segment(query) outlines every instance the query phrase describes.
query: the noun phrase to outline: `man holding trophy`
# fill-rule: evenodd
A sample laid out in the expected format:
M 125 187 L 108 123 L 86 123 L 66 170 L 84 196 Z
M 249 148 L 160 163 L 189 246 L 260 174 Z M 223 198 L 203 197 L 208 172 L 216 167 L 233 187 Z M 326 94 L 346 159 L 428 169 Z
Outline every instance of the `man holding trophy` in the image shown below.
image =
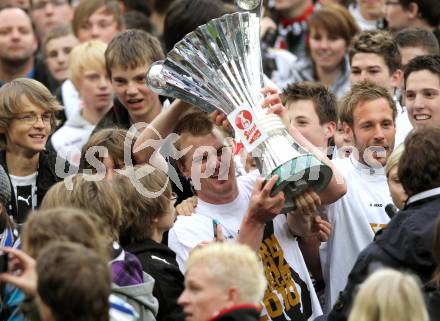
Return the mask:
M 261 320 L 312 320 L 322 312 L 297 240 L 301 236 L 325 229 L 325 224 L 312 218 L 298 230 L 299 216 L 310 216 L 314 214 L 318 205 L 333 203 L 347 192 L 345 182 L 323 152 L 310 143 L 292 125 L 288 130 L 277 115 L 268 112 L 260 106 L 277 103 L 270 96 L 264 101 L 259 93 L 263 86 L 258 31 L 260 1 L 247 1 L 242 8 L 255 12 L 236 13 L 213 20 L 186 36 L 168 55 L 166 60 L 152 65 L 147 75 L 147 81 L 151 89 L 160 94 L 178 98 L 169 108 L 161 113 L 140 135 L 133 148 L 136 163 L 149 162 L 154 150 L 141 148 L 148 140 L 161 139 L 174 131 L 180 135 L 176 143 L 176 148 L 187 153 L 176 161 L 182 173 L 193 182 L 197 190 L 198 204 L 192 216 L 179 216 L 169 235 L 169 247 L 176 252 L 180 269 L 185 272 L 185 262 L 191 249 L 204 241 L 228 239 L 246 243 L 258 251 L 263 264 L 268 284 L 263 300 Z M 234 129 L 235 135 L 254 156 L 262 178 L 255 173 L 236 178 L 231 149 L 221 131 L 215 127 L 209 117 L 200 111 L 187 114 L 188 102 L 207 112 L 219 110 L 225 113 Z M 272 109 L 280 113 L 286 111 L 280 103 Z M 302 210 L 294 212 L 295 206 Z

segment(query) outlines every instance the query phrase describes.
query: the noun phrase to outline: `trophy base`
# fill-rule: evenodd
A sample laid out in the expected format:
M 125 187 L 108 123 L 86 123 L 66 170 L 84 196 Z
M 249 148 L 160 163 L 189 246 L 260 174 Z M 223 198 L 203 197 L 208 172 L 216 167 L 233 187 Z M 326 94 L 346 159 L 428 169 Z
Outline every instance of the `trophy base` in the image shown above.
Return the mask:
M 283 191 L 285 196 L 285 204 L 282 213 L 286 213 L 295 209 L 294 199 L 310 187 L 314 189 L 315 192 L 319 193 L 327 186 L 332 176 L 332 169 L 320 161 L 314 156 L 310 154 L 306 154 L 295 158 L 288 161 L 278 167 L 272 172 L 270 176 L 266 177 L 266 181 L 270 179 L 271 176 L 276 175 L 279 177 L 272 190 L 272 196 L 280 191 Z

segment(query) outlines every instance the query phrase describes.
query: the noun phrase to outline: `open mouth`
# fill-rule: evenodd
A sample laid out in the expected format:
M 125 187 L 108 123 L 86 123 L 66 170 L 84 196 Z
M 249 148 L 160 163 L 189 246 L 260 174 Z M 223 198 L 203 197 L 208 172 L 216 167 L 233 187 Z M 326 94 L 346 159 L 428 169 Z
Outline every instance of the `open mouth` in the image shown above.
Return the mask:
M 421 121 L 431 119 L 431 115 L 423 114 L 417 114 L 419 115 L 414 115 L 414 119 L 417 121 Z
M 29 135 L 32 139 L 37 140 L 41 140 L 41 141 L 45 139 L 46 135 L 40 134 L 31 134 Z

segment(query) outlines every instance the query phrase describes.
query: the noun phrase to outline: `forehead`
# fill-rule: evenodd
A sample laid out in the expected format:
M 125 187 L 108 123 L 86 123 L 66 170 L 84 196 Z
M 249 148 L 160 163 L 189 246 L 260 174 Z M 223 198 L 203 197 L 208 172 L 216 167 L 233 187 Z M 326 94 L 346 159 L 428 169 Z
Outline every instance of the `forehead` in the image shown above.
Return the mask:
M 383 57 L 377 54 L 373 53 L 356 53 L 352 58 L 351 66 L 353 67 L 364 68 L 377 67 L 384 68 L 388 70 L 388 68 Z
M 146 64 L 135 68 L 125 68 L 121 66 L 115 66 L 111 67 L 111 71 L 112 77 L 132 78 L 141 74 L 145 75 L 150 64 Z
M 407 78 L 406 83 L 406 90 L 412 90 L 416 91 L 421 89 L 428 88 L 440 90 L 440 74 L 435 74 L 428 70 L 418 70 L 420 71 L 415 71 L 411 73 Z
M 203 147 L 211 147 L 217 149 L 224 145 L 225 141 L 222 135 L 217 131 L 215 130 L 209 134 L 201 136 L 194 136 L 190 134 L 185 133 L 181 135 L 180 141 L 181 149 L 185 148 L 192 145 L 191 151 L 187 154 L 194 154 L 197 150 L 201 152 L 201 149 L 198 150 L 198 148 Z
M 300 100 L 299 100 L 287 102 L 287 107 L 289 112 L 289 116 L 292 118 L 300 116 L 313 117 L 318 117 L 315 106 L 313 101 L 309 99 L 302 99 Z
M 7 8 L 0 11 L 0 27 L 13 26 L 23 26 L 27 27 L 32 28 L 32 26 L 31 21 L 29 17 L 22 9 L 16 8 Z
M 74 35 L 71 34 L 63 36 L 55 38 L 54 38 L 48 41 L 46 45 L 46 49 L 50 50 L 52 49 L 56 49 L 66 47 L 72 47 L 79 43 L 78 39 L 74 36 Z
M 89 20 L 106 19 L 113 19 L 114 17 L 114 16 L 105 6 L 101 6 L 103 7 L 100 7 L 96 10 L 89 16 Z
M 19 108 L 18 112 L 24 113 L 25 112 L 30 112 L 43 113 L 47 111 L 49 111 L 45 108 L 43 108 L 43 105 L 37 104 L 33 102 L 24 94 L 19 98 Z
M 375 100 L 366 101 L 362 101 L 357 105 L 353 111 L 353 119 L 355 123 L 375 119 L 391 118 L 392 120 L 393 114 L 393 110 L 388 101 L 384 98 L 373 99 Z

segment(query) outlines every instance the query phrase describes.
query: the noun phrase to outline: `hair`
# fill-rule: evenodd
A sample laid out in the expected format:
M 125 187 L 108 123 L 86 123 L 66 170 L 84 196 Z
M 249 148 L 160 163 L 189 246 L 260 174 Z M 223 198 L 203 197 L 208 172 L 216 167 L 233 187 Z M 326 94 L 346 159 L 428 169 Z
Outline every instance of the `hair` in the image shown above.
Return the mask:
M 398 177 L 402 184 L 407 195 L 411 196 L 418 193 L 435 188 L 440 186 L 440 126 L 425 126 L 427 127 L 416 128 L 407 136 L 404 143 L 405 149 L 400 159 L 398 166 Z
M 351 64 L 353 57 L 358 53 L 372 53 L 377 55 L 383 57 L 385 63 L 389 70 L 390 74 L 401 68 L 402 60 L 401 54 L 398 46 L 392 35 L 389 32 L 381 30 L 368 30 L 362 32 L 354 37 L 348 50 L 350 63 Z
M 98 71 L 105 71 L 105 53 L 107 46 L 105 43 L 99 40 L 91 40 L 78 45 L 71 51 L 69 58 L 69 77 L 76 89 L 80 88 L 79 87 L 80 80 L 83 76 L 85 71 L 91 70 Z
M 124 14 L 124 21 L 126 29 L 138 29 L 152 34 L 156 31 L 148 16 L 142 12 L 135 10 L 130 10 Z
M 142 241 L 151 238 L 153 219 L 159 218 L 172 210 L 170 202 L 172 191 L 170 182 L 166 174 L 156 168 L 155 170 L 142 177 L 137 180 L 143 188 L 152 193 L 157 193 L 164 189 L 163 193 L 155 197 L 151 195 L 145 195 L 139 192 L 129 177 L 126 176 L 131 173 L 116 175 L 111 182 L 121 201 L 123 214 L 120 232 L 120 238 L 130 242 L 137 241 Z M 147 166 L 151 168 L 150 164 L 149 165 L 137 166 L 133 170 L 139 170 L 143 167 Z
M 175 128 L 175 133 L 181 136 L 179 140 L 177 140 L 175 144 L 176 148 L 180 150 L 181 145 L 181 139 L 183 135 L 189 135 L 197 137 L 204 136 L 209 134 L 213 132 L 216 128 L 213 122 L 207 114 L 203 112 L 199 111 L 194 111 L 188 113 L 179 120 Z M 177 160 L 178 163 L 183 161 L 185 157 L 183 157 Z
M 78 209 L 65 207 L 59 207 L 49 208 L 43 204 L 42 209 L 35 212 L 29 216 L 25 224 L 21 235 L 22 239 L 23 249 L 31 256 L 36 258 L 44 247 L 54 241 L 66 241 L 78 243 L 96 252 L 103 260 L 108 260 L 109 256 L 105 244 L 98 227 L 102 222 L 99 218 L 97 219 Z
M 389 176 L 391 170 L 396 166 L 397 166 L 400 159 L 404 150 L 404 144 L 401 144 L 395 148 L 388 158 L 387 161 L 385 168 L 385 172 L 387 177 Z
M 207 246 L 195 249 L 190 254 L 186 263 L 187 271 L 191 270 L 195 266 L 202 266 L 210 276 L 213 282 L 220 287 L 227 289 L 231 287 L 236 287 L 240 295 L 241 303 L 257 304 L 263 297 L 267 282 L 263 270 L 261 263 L 255 252 L 246 245 L 225 242 L 227 243 L 214 243 Z
M 134 136 L 126 130 L 118 128 L 107 128 L 98 131 L 91 136 L 86 144 L 83 146 L 82 151 L 80 169 L 93 169 L 93 166 L 86 160 L 85 156 L 88 150 L 92 147 L 98 146 L 103 147 L 108 151 L 108 157 L 110 157 L 117 167 L 123 167 L 124 161 L 124 149 L 126 141 L 131 143 L 130 147 L 127 146 L 131 152 L 135 140 Z M 98 157 L 98 151 L 93 154 L 95 158 L 102 162 L 103 157 Z
M 37 283 L 37 290 L 39 297 L 43 303 L 49 307 L 51 313 L 56 321 L 109 321 L 109 296 L 111 292 L 111 284 L 110 271 L 106 261 L 104 261 L 93 251 L 79 244 L 64 242 L 56 242 L 49 245 L 43 249 L 37 259 L 36 266 L 36 270 L 38 278 Z
M 394 36 L 396 42 L 400 48 L 413 47 L 417 47 L 422 48 L 426 50 L 427 54 L 432 55 L 439 55 L 440 51 L 438 41 L 433 32 L 425 29 L 412 27 L 403 29 L 397 32 Z
M 351 91 L 348 93 L 339 101 L 338 112 L 340 122 L 346 122 L 349 127 L 353 129 L 354 121 L 353 117 L 354 111 L 358 106 L 361 103 L 367 102 L 382 98 L 386 100 L 392 110 L 393 120 L 396 120 L 397 111 L 395 103 L 392 97 L 391 97 L 386 89 L 370 81 L 366 80 L 360 82 L 353 85 Z
M 46 57 L 47 57 L 47 52 L 46 48 L 48 43 L 53 40 L 71 35 L 74 36 L 72 28 L 70 24 L 61 24 L 55 26 L 48 31 L 44 36 L 42 43 L 43 52 Z
M 113 16 L 116 22 L 119 29 L 121 30 L 124 26 L 123 21 L 123 16 L 118 1 L 114 0 L 81 0 L 75 8 L 72 23 L 72 27 L 76 37 L 82 25 L 86 23 L 92 14 L 93 14 L 104 6 L 106 14 Z
M 427 310 L 420 289 L 420 285 L 414 276 L 394 270 L 388 269 L 381 269 L 369 276 L 364 283 L 360 285 L 360 289 L 355 298 L 354 303 L 348 321 L 387 321 L 391 320 L 410 321 L 429 321 Z
M 406 88 L 406 86 L 409 75 L 414 72 L 425 70 L 430 72 L 438 76 L 440 81 L 440 56 L 438 55 L 434 56 L 426 55 L 424 56 L 420 56 L 416 57 L 409 62 L 406 66 L 404 70 L 404 84 Z
M 42 208 L 52 208 L 62 206 L 71 207 L 83 210 L 102 219 L 102 229 L 106 237 L 112 240 L 118 240 L 119 230 L 121 222 L 122 211 L 121 204 L 117 195 L 113 189 L 109 181 L 103 179 L 96 182 L 91 175 L 81 174 L 77 174 L 68 178 L 71 182 L 72 188 L 68 189 L 64 181 L 58 182 L 49 189 L 44 198 L 42 204 Z
M 173 48 L 176 43 L 183 39 L 185 35 L 195 30 L 199 26 L 204 24 L 211 20 L 219 17 L 226 13 L 226 11 L 223 5 L 220 1 L 204 0 L 176 0 L 170 7 L 167 13 L 164 24 L 163 39 L 166 50 L 169 51 Z
M 308 29 L 321 28 L 327 31 L 331 35 L 340 38 L 344 39 L 347 46 L 350 44 L 351 40 L 360 30 L 355 20 L 350 13 L 346 8 L 338 4 L 334 3 L 327 3 L 320 8 L 320 9 L 316 11 L 309 17 L 308 22 Z
M 136 29 L 131 29 L 123 32 L 114 37 L 109 44 L 105 53 L 106 70 L 110 78 L 112 75 L 112 68 L 119 67 L 126 69 L 133 69 L 147 65 L 164 58 L 164 54 L 161 47 L 159 40 L 150 34 L 144 31 Z
M 35 80 L 26 78 L 18 78 L 6 83 L 0 88 L 0 128 L 7 129 L 10 122 L 22 109 L 23 102 L 22 100 L 24 96 L 33 104 L 51 113 L 51 132 L 56 128 L 57 122 L 55 114 L 63 108 L 57 100 L 43 84 Z M 0 150 L 6 149 L 6 137 L 4 133 L 0 133 Z
M 399 0 L 399 2 L 404 9 L 408 9 L 411 3 L 415 3 L 418 7 L 418 14 L 421 19 L 427 22 L 430 26 L 435 28 L 438 27 L 440 19 L 440 8 L 437 0 Z
M 336 114 L 337 102 L 336 96 L 323 85 L 318 83 L 308 82 L 289 84 L 283 92 L 282 96 L 283 100 L 283 104 L 287 106 L 290 102 L 294 102 L 300 100 L 309 100 L 313 102 L 316 114 L 317 114 L 321 125 L 330 122 L 336 122 L 337 118 Z

